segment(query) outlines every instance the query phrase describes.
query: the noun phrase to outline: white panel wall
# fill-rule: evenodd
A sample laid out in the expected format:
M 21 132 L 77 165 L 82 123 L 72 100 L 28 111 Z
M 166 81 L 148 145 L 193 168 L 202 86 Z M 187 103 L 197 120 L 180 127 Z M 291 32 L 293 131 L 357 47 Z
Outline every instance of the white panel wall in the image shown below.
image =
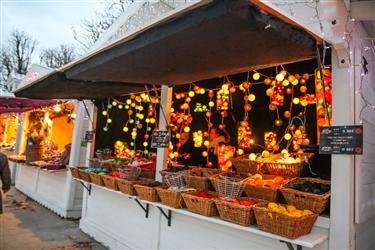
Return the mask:
M 356 170 L 355 175 L 356 179 L 355 198 L 355 212 L 356 234 L 356 249 L 375 249 L 375 187 L 375 109 L 368 107 L 363 110 L 360 117 L 359 116 L 364 103 L 361 97 L 360 88 L 362 78 L 362 92 L 364 97 L 368 100 L 371 105 L 375 105 L 375 54 L 370 50 L 365 51 L 363 47 L 372 44 L 362 39 L 369 36 L 361 29 L 361 26 L 357 26 L 355 35 L 352 44 L 355 55 L 355 65 L 360 65 L 354 67 L 355 73 L 355 84 L 357 92 L 356 97 L 356 119 L 358 123 L 362 122 L 364 129 L 364 151 L 362 156 L 356 158 Z M 362 56 L 365 57 L 368 63 L 367 68 L 369 73 L 362 76 L 361 64 Z

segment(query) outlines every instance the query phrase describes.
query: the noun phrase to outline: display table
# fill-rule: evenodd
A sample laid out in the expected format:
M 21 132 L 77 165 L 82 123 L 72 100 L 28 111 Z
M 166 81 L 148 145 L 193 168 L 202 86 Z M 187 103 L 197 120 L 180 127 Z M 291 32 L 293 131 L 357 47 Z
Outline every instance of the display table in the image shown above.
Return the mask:
M 52 171 L 44 170 L 38 167 L 31 166 L 24 163 L 17 163 L 17 172 L 15 182 L 15 187 L 24 194 L 61 216 L 65 218 L 78 218 L 81 216 L 82 200 L 82 187 L 71 178 L 70 172 L 66 170 Z
M 288 249 L 289 247 L 297 249 L 305 248 L 318 249 L 328 249 L 329 218 L 319 217 L 313 229 L 311 234 L 293 240 L 259 230 L 256 226 L 246 227 L 224 221 L 217 217 L 207 217 L 192 213 L 184 209 L 174 209 L 157 202 L 151 202 L 140 200 L 135 196 L 130 196 L 117 191 L 78 180 L 85 187 L 82 217 L 80 221 L 80 228 L 85 232 L 111 249 L 122 249 L 126 248 L 139 249 L 178 249 L 182 248 L 195 249 L 273 249 Z

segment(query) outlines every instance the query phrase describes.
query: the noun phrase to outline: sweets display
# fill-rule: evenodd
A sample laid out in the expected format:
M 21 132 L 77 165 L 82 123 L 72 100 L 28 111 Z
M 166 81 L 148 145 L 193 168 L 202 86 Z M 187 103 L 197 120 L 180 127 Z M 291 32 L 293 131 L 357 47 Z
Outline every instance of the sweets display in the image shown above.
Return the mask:
M 267 208 L 271 211 L 276 212 L 293 217 L 300 217 L 305 215 L 309 215 L 313 214 L 313 212 L 309 210 L 303 209 L 305 210 L 300 210 L 295 207 L 296 206 L 290 205 L 285 205 L 273 203 L 268 203 L 268 207 Z

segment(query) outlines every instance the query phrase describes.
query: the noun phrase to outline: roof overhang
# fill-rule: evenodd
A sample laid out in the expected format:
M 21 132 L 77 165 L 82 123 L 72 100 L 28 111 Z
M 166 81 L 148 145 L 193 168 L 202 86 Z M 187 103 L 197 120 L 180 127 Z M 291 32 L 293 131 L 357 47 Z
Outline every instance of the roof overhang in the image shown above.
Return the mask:
M 64 98 L 93 97 L 96 95 L 90 95 L 88 89 L 95 88 L 95 84 L 101 83 L 105 85 L 100 92 L 101 96 L 107 95 L 112 96 L 130 93 L 137 85 L 143 88 L 143 84 L 181 84 L 267 67 L 311 59 L 315 56 L 316 40 L 305 31 L 270 14 L 265 13 L 249 1 L 243 0 L 223 0 L 213 1 L 190 10 L 175 14 L 139 32 L 135 35 L 123 39 L 81 59 L 74 63 L 64 68 L 57 79 L 53 74 L 31 85 L 16 92 L 17 96 L 38 97 L 42 98 L 42 92 L 49 88 L 53 89 L 55 93 L 47 98 Z M 121 83 L 125 87 L 120 89 Z
M 29 111 L 35 109 L 43 108 L 56 104 L 56 100 L 39 100 L 23 98 L 5 97 L 0 97 L 0 114 L 11 113 L 20 113 Z

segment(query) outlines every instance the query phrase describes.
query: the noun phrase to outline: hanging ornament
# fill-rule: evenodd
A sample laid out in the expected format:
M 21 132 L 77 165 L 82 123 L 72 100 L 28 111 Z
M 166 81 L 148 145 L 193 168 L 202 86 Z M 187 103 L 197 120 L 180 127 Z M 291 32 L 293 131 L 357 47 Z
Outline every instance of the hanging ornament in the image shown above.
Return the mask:
M 195 147 L 197 148 L 202 147 L 203 141 L 203 132 L 201 130 L 197 130 L 199 131 L 193 132 L 193 136 L 194 146 Z
M 282 126 L 283 122 L 282 120 L 278 118 L 278 119 L 275 120 L 275 125 L 279 127 Z
M 252 135 L 252 129 L 248 121 L 243 121 L 239 123 L 238 130 L 238 147 L 241 148 L 249 148 L 251 143 Z
M 221 170 L 222 171 L 229 171 L 232 166 L 232 162 L 231 161 L 234 156 L 235 150 L 236 152 L 235 147 L 223 145 L 220 145 L 218 149 L 218 163 Z
M 277 134 L 275 132 L 271 132 L 271 131 L 269 132 L 265 132 L 264 135 L 265 148 L 268 150 L 273 150 L 274 147 L 277 143 Z
M 233 84 L 230 82 L 226 82 L 228 83 L 224 83 L 221 87 L 220 90 L 217 91 L 216 98 L 217 110 L 227 110 L 229 109 L 230 93 L 229 89 Z

